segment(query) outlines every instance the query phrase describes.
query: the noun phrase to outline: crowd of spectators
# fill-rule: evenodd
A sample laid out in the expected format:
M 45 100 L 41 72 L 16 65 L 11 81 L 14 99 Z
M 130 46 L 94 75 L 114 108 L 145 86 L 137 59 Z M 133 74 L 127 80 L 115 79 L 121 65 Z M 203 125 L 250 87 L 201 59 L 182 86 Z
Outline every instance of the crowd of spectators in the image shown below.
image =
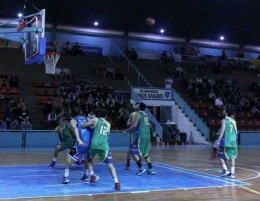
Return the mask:
M 56 91 L 57 97 L 53 99 L 48 99 L 46 104 L 44 106 L 43 113 L 44 119 L 48 122 L 49 128 L 53 128 L 55 124 L 56 126 L 58 118 L 71 119 L 71 111 L 73 107 L 77 106 L 81 107 L 83 112 L 86 117 L 93 118 L 97 114 L 100 109 L 107 109 L 108 113 L 109 119 L 120 128 L 124 128 L 129 114 L 125 107 L 123 96 L 120 92 L 115 91 L 112 85 L 106 86 L 108 85 L 101 83 L 97 83 L 96 77 L 90 76 L 88 80 L 82 77 L 71 79 L 64 79 L 58 75 L 55 77 L 60 77 L 60 84 Z M 118 74 L 114 73 L 109 74 L 107 73 L 103 75 L 110 79 L 114 79 Z M 99 69 L 102 64 L 99 64 Z M 56 68 L 60 68 L 58 65 Z
M 227 60 L 223 60 L 222 59 L 212 62 L 206 61 L 202 66 L 201 70 L 197 77 L 191 77 L 183 76 L 182 85 L 193 100 L 193 101 L 200 102 L 207 101 L 211 103 L 209 114 L 213 114 L 212 117 L 217 114 L 225 107 L 235 111 L 238 116 L 246 116 L 246 114 L 252 116 L 259 116 L 260 112 L 260 83 L 255 78 L 249 88 L 251 90 L 242 90 L 238 81 L 233 78 L 229 72 L 240 70 L 251 71 L 250 67 L 250 62 L 244 61 L 239 59 L 237 60 L 233 59 Z M 220 76 L 220 71 L 222 73 Z M 256 72 L 255 75 L 256 78 Z

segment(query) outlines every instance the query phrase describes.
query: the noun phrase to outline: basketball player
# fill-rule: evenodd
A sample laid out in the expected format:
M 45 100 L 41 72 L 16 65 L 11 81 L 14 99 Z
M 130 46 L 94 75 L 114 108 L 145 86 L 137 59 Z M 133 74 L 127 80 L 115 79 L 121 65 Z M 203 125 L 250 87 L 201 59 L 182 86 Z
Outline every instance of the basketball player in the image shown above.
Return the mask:
M 61 117 L 58 121 L 59 126 L 57 128 L 56 126 L 55 132 L 57 132 L 60 140 L 59 144 L 56 147 L 54 152 L 52 161 L 50 165 L 48 167 L 52 168 L 53 167 L 55 166 L 57 157 L 58 157 L 59 152 L 61 152 L 67 149 L 72 149 L 74 144 L 74 138 L 71 133 L 70 130 L 69 125 L 65 123 L 65 122 Z
M 87 157 L 89 149 L 89 148 L 93 133 L 90 129 L 83 128 L 83 124 L 87 122 L 88 120 L 85 116 L 81 116 L 82 112 L 80 107 L 74 107 L 73 110 L 73 114 L 74 118 L 70 120 L 70 127 L 73 134 L 74 134 L 78 144 L 71 149 L 67 157 L 64 176 L 62 184 L 66 184 L 69 183 L 69 170 L 71 163 L 71 158 L 77 162 L 78 161 L 86 155 Z M 89 170 L 85 169 L 85 174 L 88 175 L 88 171 Z
M 112 177 L 113 177 L 115 184 L 115 190 L 120 190 L 121 188 L 120 184 L 118 180 L 116 171 L 114 166 L 112 162 L 112 155 L 109 147 L 108 140 L 108 136 L 110 132 L 110 127 L 111 127 L 110 123 L 105 120 L 105 119 L 107 115 L 107 111 L 102 109 L 99 112 L 99 118 L 95 117 L 84 124 L 84 127 L 88 127 L 88 126 L 94 129 L 94 132 L 90 146 L 89 152 L 90 154 L 88 162 L 90 174 L 91 175 L 90 182 L 91 183 L 95 183 L 96 181 L 96 175 L 94 175 L 92 159 L 94 158 L 97 153 L 98 153 L 100 162 L 106 163 Z
M 130 143 L 129 148 L 127 154 L 127 160 L 125 168 L 125 170 L 129 170 L 130 166 L 131 150 L 131 145 L 134 141 L 135 137 L 135 133 L 133 129 L 130 134 Z M 132 112 L 129 116 L 127 123 L 127 127 L 130 127 L 133 121 L 136 114 L 136 110 L 135 112 Z M 135 108 L 138 108 L 139 106 L 139 105 L 137 102 L 135 105 Z
M 225 115 L 225 117 L 222 121 L 221 131 L 220 132 L 217 143 L 218 151 L 218 156 L 222 165 L 223 169 L 223 171 L 221 177 L 228 176 L 232 177 L 230 178 L 235 178 L 235 160 L 237 157 L 238 152 L 237 149 L 237 130 L 236 121 L 230 117 L 233 114 L 232 111 L 227 110 L 223 110 L 223 115 Z M 225 162 L 226 159 L 231 161 L 231 171 L 229 172 L 227 168 L 227 166 Z
M 145 173 L 146 171 L 147 170 L 142 167 L 141 158 L 144 157 L 149 169 L 147 173 L 154 176 L 155 172 L 152 167 L 152 165 L 149 154 L 150 144 L 150 124 L 147 115 L 144 111 L 146 109 L 146 105 L 144 103 L 140 103 L 136 108 L 136 114 L 133 121 L 132 125 L 127 129 L 124 131 L 123 135 L 134 130 L 135 132 L 135 137 L 134 141 L 131 146 L 131 153 L 139 169 L 136 175 L 141 175 Z

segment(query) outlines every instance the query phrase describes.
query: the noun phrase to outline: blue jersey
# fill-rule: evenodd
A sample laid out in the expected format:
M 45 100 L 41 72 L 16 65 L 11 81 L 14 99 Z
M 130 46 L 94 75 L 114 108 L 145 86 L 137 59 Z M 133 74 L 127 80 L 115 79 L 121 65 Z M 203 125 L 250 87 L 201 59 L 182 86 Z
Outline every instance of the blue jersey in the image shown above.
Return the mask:
M 80 116 L 78 117 L 74 117 L 74 118 L 77 122 L 77 126 L 79 135 L 82 141 L 88 146 L 89 146 L 93 135 L 93 131 L 88 128 L 84 128 L 82 127 L 83 123 L 89 122 L 88 121 L 88 119 L 84 116 Z

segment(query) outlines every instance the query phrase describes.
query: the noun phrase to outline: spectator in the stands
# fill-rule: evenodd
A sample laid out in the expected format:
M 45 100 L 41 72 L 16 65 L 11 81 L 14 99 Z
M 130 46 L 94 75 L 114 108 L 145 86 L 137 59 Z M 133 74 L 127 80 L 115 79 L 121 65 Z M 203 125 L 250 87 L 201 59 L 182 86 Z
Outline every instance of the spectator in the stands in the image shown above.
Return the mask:
M 62 80 L 64 75 L 63 70 L 58 64 L 55 69 L 55 74 L 56 80 Z
M 115 78 L 120 80 L 124 80 L 125 79 L 125 75 L 124 74 L 119 67 L 119 65 L 116 65 L 115 72 Z
M 116 92 L 115 99 L 115 107 L 118 108 L 123 107 L 124 106 L 124 102 L 122 94 L 119 92 L 117 94 Z
M 19 115 L 20 111 L 21 113 L 22 107 L 26 105 L 25 100 L 21 97 L 20 96 L 16 102 L 17 104 L 17 112 Z
M 48 114 L 48 118 L 47 119 L 48 123 L 48 127 L 51 128 L 51 127 L 55 127 L 57 123 L 57 116 L 55 112 L 55 110 L 52 110 L 50 114 Z
M 2 109 L 5 113 L 6 109 L 6 102 L 5 97 L 1 92 L 0 90 L 0 107 L 2 107 Z
M 217 111 L 213 105 L 210 105 L 209 110 L 209 116 L 211 117 L 215 117 L 213 118 L 220 116 L 218 110 Z
M 177 54 L 178 54 L 178 48 L 175 44 L 174 46 L 174 53 Z
M 98 107 L 100 107 L 104 101 L 104 100 L 100 92 L 98 92 L 95 98 L 95 101 Z
M 97 103 L 94 101 L 91 106 L 91 111 L 94 111 L 92 112 L 97 113 L 99 110 Z
M 172 66 L 173 65 L 169 65 L 168 67 L 167 65 L 167 72 L 168 76 L 173 77 L 174 77 L 174 73 L 175 75 L 174 70 Z
M 44 117 L 47 117 L 48 114 L 51 113 L 52 109 L 53 111 L 53 105 L 50 99 L 47 99 L 47 101 L 44 106 L 43 113 Z
M 85 86 L 84 87 L 83 96 L 86 100 L 91 92 L 91 88 L 89 84 L 87 82 Z
M 163 63 L 168 63 L 169 62 L 169 58 L 165 50 L 161 55 L 160 62 Z
M 127 46 L 124 51 L 124 55 L 129 59 L 131 58 L 131 52 Z
M 222 110 L 222 109 L 224 105 L 223 101 L 221 96 L 217 96 L 219 97 L 215 99 L 215 106 L 218 110 Z
M 184 75 L 184 71 L 180 64 L 176 67 L 176 74 L 175 72 L 176 76 L 181 77 L 179 76 Z
M 64 69 L 63 68 L 64 77 L 65 81 L 67 78 L 67 80 L 71 80 L 71 71 L 69 67 L 69 65 L 66 65 Z
M 134 48 L 132 48 L 131 51 L 130 56 L 131 54 L 131 60 L 137 60 L 138 56 L 138 55 Z
M 18 88 L 19 84 L 18 82 L 18 78 L 15 72 L 13 73 L 12 74 L 9 79 L 9 85 L 10 87 L 14 87 Z
M 175 61 L 175 57 L 173 53 L 174 52 L 170 52 L 169 57 L 169 61 L 172 65 Z
M 76 101 L 78 97 L 77 98 L 77 94 L 72 91 L 68 94 L 68 104 L 69 108 L 73 106 Z
M 94 78 L 92 77 L 94 76 L 90 76 L 89 80 L 87 82 L 91 85 L 93 85 L 95 82 Z
M 0 118 L 0 130 L 6 130 L 7 128 L 6 124 L 3 119 L 4 118 Z
M 9 87 L 9 84 L 8 75 L 7 75 L 5 70 L 3 70 L 1 75 L 0 76 L 0 87 L 6 86 L 4 87 Z
M 15 119 L 14 121 L 10 123 L 9 129 L 12 130 L 16 130 L 20 128 L 18 119 Z
M 224 48 L 222 51 L 222 59 L 225 59 L 226 57 L 226 52 Z
M 84 56 L 84 52 L 83 51 L 79 45 L 78 42 L 76 42 L 71 49 L 71 52 L 73 56 L 77 56 L 75 55 L 80 54 L 82 56 Z
M 26 119 L 26 117 L 29 121 L 30 115 L 29 117 L 30 114 L 28 110 L 27 110 L 25 105 L 24 107 L 23 105 L 22 110 L 19 114 L 18 116 L 19 120 L 20 123 Z
M 114 70 L 113 66 L 108 66 L 106 70 L 106 77 L 110 79 L 114 79 L 115 75 L 115 68 Z
M 170 77 L 172 76 L 168 76 L 165 80 L 164 82 L 166 90 L 167 89 L 172 89 L 173 79 Z
M 92 105 L 92 104 L 95 100 L 92 94 L 91 95 L 91 92 L 87 98 L 88 103 L 91 105 Z
M 211 89 L 208 95 L 208 99 L 212 101 L 212 102 L 216 99 L 216 95 L 213 89 Z
M 239 51 L 237 55 L 238 58 L 244 58 L 244 54 L 243 49 L 239 49 Z
M 27 118 L 23 118 L 25 119 L 21 122 L 20 127 L 21 130 L 32 130 L 32 125 L 29 121 L 29 117 L 25 117 Z
M 126 125 L 127 118 L 126 120 L 125 117 L 125 110 L 122 108 L 121 108 L 116 115 L 116 117 L 115 121 L 117 125 L 119 130 L 125 129 Z
M 70 53 L 70 48 L 69 41 L 68 41 L 64 44 L 63 49 L 63 53 L 67 55 L 71 54 Z
M 53 111 L 54 110 L 57 112 L 55 113 L 59 113 L 61 110 L 63 106 L 63 99 L 60 97 L 56 97 L 58 98 L 53 99 L 52 103 L 53 107 Z
M 93 110 L 91 110 L 91 111 L 87 116 L 88 119 L 92 119 L 96 117 L 96 116 Z
M 256 117 L 259 117 L 260 115 L 260 111 L 255 104 L 251 110 L 251 114 Z
M 9 128 L 9 127 L 12 121 L 13 122 L 16 118 L 17 120 L 17 115 L 15 111 L 14 112 L 13 108 L 9 108 L 9 111 L 6 112 L 6 120 L 5 121 L 7 125 L 7 128 Z
M 14 98 L 12 98 L 8 101 L 7 108 L 5 109 L 9 110 L 9 108 L 13 108 L 14 111 L 17 112 L 17 103 Z
M 95 70 L 96 76 L 96 78 L 99 78 L 99 76 L 103 76 L 101 77 L 105 78 L 105 72 L 100 62 L 99 62 Z

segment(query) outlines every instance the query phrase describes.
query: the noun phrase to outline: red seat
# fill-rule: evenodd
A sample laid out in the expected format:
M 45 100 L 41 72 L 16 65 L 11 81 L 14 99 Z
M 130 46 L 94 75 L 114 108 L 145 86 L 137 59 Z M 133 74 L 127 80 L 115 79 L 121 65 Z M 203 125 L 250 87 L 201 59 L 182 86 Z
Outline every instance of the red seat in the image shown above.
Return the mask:
M 42 97 L 38 99 L 38 103 L 41 104 L 46 104 L 47 103 L 47 99 L 43 97 Z
M 19 94 L 19 90 L 16 88 L 11 88 L 10 91 L 11 94 Z
M 9 94 L 9 90 L 6 88 L 4 87 L 3 86 L 0 90 L 2 94 Z
M 46 89 L 44 94 L 47 95 L 52 95 L 50 96 L 54 95 L 54 93 L 52 89 Z
M 55 81 L 57 82 L 52 82 L 51 85 L 53 87 L 59 87 L 60 86 L 59 82 Z
M 34 80 L 33 85 L 37 87 L 42 87 L 43 86 L 42 81 L 35 81 Z
M 200 113 L 202 117 L 208 117 L 209 115 L 207 111 L 208 110 L 204 110 Z
M 199 108 L 199 104 L 197 102 L 193 102 L 192 104 L 192 108 Z
M 253 123 L 253 121 L 251 120 L 247 120 L 247 126 L 254 126 Z
M 209 126 L 216 126 L 216 123 L 214 119 L 210 119 L 208 122 Z
M 237 123 L 238 126 L 246 126 L 247 125 L 245 120 L 238 120 Z
M 254 126 L 260 126 L 260 120 L 254 120 L 253 122 Z
M 40 88 L 36 90 L 36 94 L 40 95 L 44 95 L 44 90 L 41 88 Z

